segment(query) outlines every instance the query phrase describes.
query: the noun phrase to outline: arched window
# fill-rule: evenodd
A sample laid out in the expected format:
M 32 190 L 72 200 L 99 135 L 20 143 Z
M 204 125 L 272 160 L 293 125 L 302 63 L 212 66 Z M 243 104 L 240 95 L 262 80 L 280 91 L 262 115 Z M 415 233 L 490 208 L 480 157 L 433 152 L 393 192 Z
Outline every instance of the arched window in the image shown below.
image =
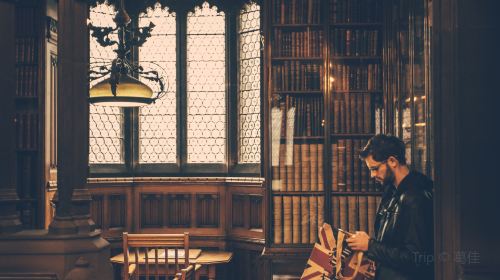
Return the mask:
M 90 155 L 91 173 L 97 174 L 102 173 L 128 175 L 167 174 L 220 174 L 242 173 L 258 174 L 260 170 L 261 120 L 261 61 L 260 8 L 258 4 L 250 3 L 237 7 L 230 1 L 228 7 L 218 7 L 207 2 L 198 5 L 179 4 L 175 9 L 157 4 L 149 8 L 135 19 L 139 28 L 152 22 L 156 24 L 151 35 L 143 46 L 134 51 L 134 60 L 145 68 L 157 70 L 167 81 L 167 93 L 153 104 L 138 109 L 91 106 L 90 131 Z M 105 3 L 91 9 L 90 20 L 94 26 L 111 26 L 115 10 Z M 91 36 L 90 43 L 91 65 L 101 61 L 110 61 L 114 56 L 113 47 L 102 48 Z

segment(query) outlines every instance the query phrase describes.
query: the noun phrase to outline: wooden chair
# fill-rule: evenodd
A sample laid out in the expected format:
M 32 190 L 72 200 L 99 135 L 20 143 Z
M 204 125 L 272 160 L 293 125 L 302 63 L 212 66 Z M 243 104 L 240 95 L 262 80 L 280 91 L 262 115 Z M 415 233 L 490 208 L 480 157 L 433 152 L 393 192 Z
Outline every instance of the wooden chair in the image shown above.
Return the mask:
M 145 275 L 147 280 L 151 276 L 155 276 L 155 280 L 161 279 L 169 279 L 169 276 L 175 277 L 182 274 L 183 268 L 186 272 L 186 277 L 189 276 L 190 271 L 194 271 L 195 267 L 189 264 L 189 233 L 179 234 L 130 234 L 126 232 L 123 235 L 123 249 L 124 255 L 123 280 L 135 279 L 139 280 L 139 276 Z M 183 262 L 180 253 L 179 249 L 184 249 L 184 254 Z M 174 253 L 169 264 L 169 258 L 168 253 L 169 251 Z
M 199 268 L 201 268 L 201 265 L 196 264 L 195 266 L 191 265 L 186 268 L 181 270 L 181 272 L 176 274 L 176 277 L 172 280 L 198 280 L 199 278 Z

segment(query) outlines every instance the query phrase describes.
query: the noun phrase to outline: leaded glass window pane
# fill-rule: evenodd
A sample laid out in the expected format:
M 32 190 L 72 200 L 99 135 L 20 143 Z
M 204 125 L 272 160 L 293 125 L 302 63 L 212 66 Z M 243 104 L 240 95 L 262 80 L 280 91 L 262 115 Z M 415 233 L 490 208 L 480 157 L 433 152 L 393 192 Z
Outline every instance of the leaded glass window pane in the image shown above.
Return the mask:
M 260 137 L 260 96 L 261 84 L 260 79 L 261 75 L 260 28 L 260 6 L 254 3 L 245 5 L 239 16 L 238 27 L 239 68 L 239 155 L 238 159 L 239 163 L 260 163 L 261 146 Z
M 201 7 L 196 7 L 194 11 L 189 13 L 187 19 L 187 163 L 226 163 L 226 98 L 225 83 L 226 79 L 225 46 L 225 12 L 218 12 L 214 5 L 211 9 L 206 1 Z
M 119 164 L 124 163 L 124 141 L 123 126 L 124 118 L 123 111 L 118 107 L 108 107 L 98 106 L 90 104 L 89 133 L 89 163 L 94 164 Z M 115 56 L 112 46 L 108 47 L 101 47 L 94 37 L 90 36 L 90 67 L 92 68 L 104 64 L 110 65 L 111 61 Z M 105 3 L 90 9 L 89 20 L 95 26 L 115 26 L 113 19 L 115 12 L 113 8 Z M 90 87 L 99 82 L 106 77 L 91 82 Z M 117 40 L 116 33 L 111 36 L 111 40 Z
M 155 24 L 150 37 L 139 50 L 139 64 L 147 70 L 154 70 L 158 71 L 159 75 L 164 78 L 167 92 L 164 96 L 153 104 L 139 108 L 139 161 L 142 163 L 175 163 L 177 159 L 177 146 L 176 137 L 177 133 L 176 114 L 176 13 L 168 13 L 168 9 L 161 9 L 160 4 L 156 4 L 155 9 L 148 9 L 146 13 L 140 15 L 139 20 L 139 27 L 147 26 L 151 21 Z M 156 91 L 158 91 L 158 84 L 145 79 L 141 80 Z

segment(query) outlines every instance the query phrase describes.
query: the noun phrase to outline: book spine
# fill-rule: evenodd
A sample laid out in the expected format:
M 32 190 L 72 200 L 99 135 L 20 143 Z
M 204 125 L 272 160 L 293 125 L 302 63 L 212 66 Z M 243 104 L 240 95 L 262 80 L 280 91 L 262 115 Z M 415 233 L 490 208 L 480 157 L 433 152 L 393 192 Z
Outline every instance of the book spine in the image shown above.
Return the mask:
M 338 183 L 339 167 L 338 169 L 339 160 L 338 143 L 333 143 L 332 146 L 332 189 L 335 193 L 336 192 L 340 189 L 338 187 Z
M 309 214 L 309 198 L 306 196 L 302 196 L 301 199 L 301 237 L 302 243 L 308 243 L 309 241 L 309 230 L 310 222 L 309 224 L 310 219 Z
M 292 197 L 290 196 L 283 196 L 283 243 L 288 244 L 292 243 Z
M 310 150 L 310 175 L 311 181 L 310 190 L 313 191 L 318 191 L 318 164 L 317 166 L 318 160 L 318 155 L 317 157 L 318 151 L 318 144 L 312 143 L 313 144 L 309 144 Z
M 348 230 L 351 232 L 355 232 L 355 231 L 359 230 L 358 221 L 358 215 L 359 217 L 358 210 L 358 205 L 357 196 L 349 196 L 347 197 L 348 209 L 348 222 L 349 226 Z
M 276 244 L 280 244 L 283 242 L 283 238 L 282 217 L 282 197 L 280 196 L 275 196 L 273 197 L 274 207 L 274 243 Z
M 301 144 L 294 144 L 294 191 L 301 191 L 302 189 L 302 184 L 301 179 L 302 181 L 301 172 L 301 161 L 302 163 L 301 156 Z
M 311 175 L 310 166 L 310 151 L 309 144 L 302 144 L 301 146 L 302 162 L 302 191 L 309 191 L 311 190 L 310 185 L 310 173 Z
M 318 196 L 318 222 L 317 227 L 321 227 L 324 223 L 324 213 L 325 209 L 324 206 L 324 202 L 325 198 L 322 196 Z
M 309 238 L 309 243 L 313 244 L 315 243 L 317 239 L 318 223 L 317 224 L 318 218 L 318 212 L 317 197 L 315 196 L 309 196 L 309 212 L 310 224 L 309 231 L 310 229 Z
M 347 197 L 345 196 L 340 196 L 338 197 L 339 201 L 339 205 L 340 211 L 339 210 L 340 216 L 340 228 L 348 230 L 348 210 Z
M 338 191 L 346 191 L 346 175 L 345 171 L 346 163 L 346 146 L 345 141 L 344 139 L 340 139 L 339 141 L 338 139 L 338 158 L 339 156 L 338 163 Z
M 318 172 L 318 191 L 323 191 L 324 189 L 324 165 L 323 158 L 324 148 L 324 144 L 318 144 L 317 158 Z
M 286 153 L 286 147 L 284 144 L 280 144 L 279 166 L 279 176 L 281 183 L 280 187 L 280 191 L 287 191 L 288 187 L 287 182 L 287 178 L 285 162 L 286 158 L 285 151 Z
M 367 197 L 365 196 L 360 196 L 359 199 L 359 230 L 364 231 L 368 233 L 368 220 L 367 201 Z
M 368 219 L 368 232 L 371 237 L 374 237 L 374 225 L 376 210 L 376 198 L 373 196 L 368 196 Z
M 292 203 L 293 207 L 292 216 L 293 221 L 292 229 L 293 227 L 292 234 L 292 242 L 295 244 L 301 243 L 301 226 L 300 222 L 301 218 L 301 214 L 300 209 L 301 211 L 301 205 L 300 196 L 293 196 L 292 199 Z

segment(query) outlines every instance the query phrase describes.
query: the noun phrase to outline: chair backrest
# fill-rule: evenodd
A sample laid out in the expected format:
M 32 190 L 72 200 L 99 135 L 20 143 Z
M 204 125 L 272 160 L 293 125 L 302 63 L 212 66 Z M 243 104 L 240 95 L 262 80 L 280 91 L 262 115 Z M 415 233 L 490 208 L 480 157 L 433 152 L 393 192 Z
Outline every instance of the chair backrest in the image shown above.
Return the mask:
M 181 269 L 189 266 L 189 233 L 179 234 L 130 234 L 126 232 L 123 235 L 123 248 L 124 258 L 123 279 L 128 280 L 131 275 L 145 275 L 148 280 L 151 275 L 150 268 L 151 266 L 156 280 L 159 279 L 160 275 L 175 275 L 181 271 Z M 174 270 L 170 272 L 169 262 L 170 258 L 170 265 L 174 264 Z M 145 270 L 139 272 L 140 268 Z M 183 264 L 181 260 L 183 256 Z M 180 248 L 184 251 L 179 251 Z

